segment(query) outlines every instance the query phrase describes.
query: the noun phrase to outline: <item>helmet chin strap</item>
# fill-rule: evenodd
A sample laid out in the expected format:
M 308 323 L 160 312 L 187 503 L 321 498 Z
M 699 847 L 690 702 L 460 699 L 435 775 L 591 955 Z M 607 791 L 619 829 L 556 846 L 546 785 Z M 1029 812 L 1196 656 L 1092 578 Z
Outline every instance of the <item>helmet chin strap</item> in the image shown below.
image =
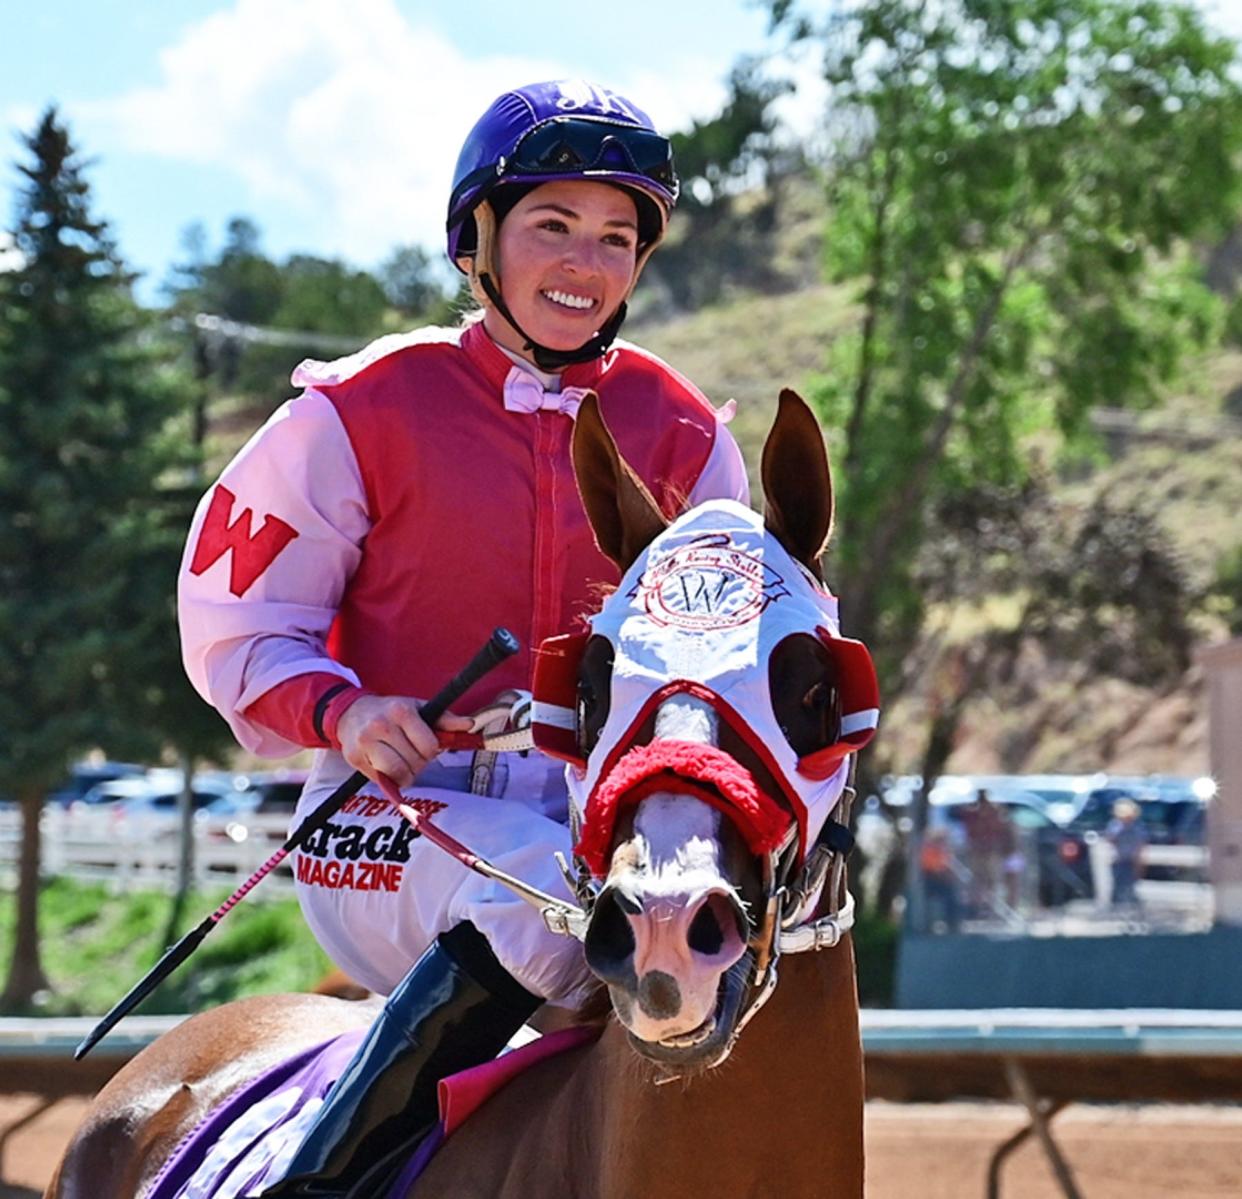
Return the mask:
M 574 350 L 560 351 L 539 344 L 524 331 L 510 311 L 489 273 L 482 272 L 476 277 L 488 300 L 525 342 L 524 350 L 531 352 L 536 366 L 545 371 L 557 371 L 569 365 L 590 361 L 602 355 L 613 342 L 627 314 L 627 305 L 623 302 L 605 325 L 588 341 Z

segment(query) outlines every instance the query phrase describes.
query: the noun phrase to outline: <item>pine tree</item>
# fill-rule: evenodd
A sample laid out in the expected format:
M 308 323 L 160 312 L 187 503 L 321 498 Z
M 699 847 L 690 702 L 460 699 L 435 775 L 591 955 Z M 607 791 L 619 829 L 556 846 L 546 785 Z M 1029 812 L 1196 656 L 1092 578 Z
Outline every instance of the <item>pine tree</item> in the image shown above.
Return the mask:
M 31 157 L 17 166 L 23 178 L 12 234 L 20 265 L 0 277 L 0 730 L 0 791 L 17 797 L 23 813 L 15 946 L 0 1010 L 22 1009 L 47 985 L 38 946 L 39 817 L 43 796 L 76 756 L 96 747 L 129 754 L 157 752 L 157 731 L 142 715 L 147 684 L 131 675 L 129 665 L 157 628 L 171 633 L 171 596 L 176 549 L 169 507 L 158 486 L 176 468 L 179 452 L 168 430 L 182 400 L 178 377 L 163 363 L 150 318 L 134 303 L 132 281 L 103 222 L 92 217 L 90 189 L 68 131 L 52 107 L 24 143 Z M 154 567 L 166 572 L 158 588 L 146 574 Z M 151 602 L 160 587 L 166 599 Z

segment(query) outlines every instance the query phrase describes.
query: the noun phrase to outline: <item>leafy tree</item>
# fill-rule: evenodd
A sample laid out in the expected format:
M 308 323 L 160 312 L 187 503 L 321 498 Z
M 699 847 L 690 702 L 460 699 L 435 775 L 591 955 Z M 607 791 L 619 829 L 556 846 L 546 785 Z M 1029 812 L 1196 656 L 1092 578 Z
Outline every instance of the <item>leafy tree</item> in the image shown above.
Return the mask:
M 259 228 L 247 218 L 235 217 L 229 222 L 223 247 L 214 259 L 207 253 L 205 231 L 194 224 L 183 233 L 184 260 L 175 266 L 164 286 L 171 308 L 192 331 L 195 373 L 203 385 L 199 421 L 200 434 L 205 433 L 208 390 L 234 390 L 258 397 L 270 408 L 287 393 L 290 370 L 301 358 L 349 352 L 386 329 L 392 315 L 382 282 L 368 272 L 352 268 L 343 262 L 304 254 L 293 255 L 280 264 L 263 254 Z M 216 322 L 209 328 L 201 327 L 204 314 Z
M 796 151 L 782 149 L 776 137 L 778 125 L 771 105 L 792 86 L 765 74 L 760 59 L 744 57 L 731 72 L 727 100 L 719 115 L 670 136 L 682 187 L 673 237 L 653 259 L 649 271 L 664 285 L 678 308 L 691 309 L 716 301 L 731 281 L 766 290 L 781 284 L 772 264 L 772 236 L 777 230 L 781 193 L 779 182 L 804 165 Z
M 380 328 L 387 305 L 384 291 L 378 281 L 367 272 L 350 268 L 339 260 L 327 260 L 308 255 L 293 255 L 280 269 L 282 300 L 270 323 L 277 327 L 312 332 L 354 334 L 364 338 Z
M 1190 665 L 1196 634 L 1194 622 L 1204 598 L 1192 579 L 1184 557 L 1155 510 L 1120 504 L 1102 490 L 1085 503 L 1064 499 L 1041 469 L 1017 484 L 1000 487 L 984 484 L 944 496 L 930 520 L 936 536 L 926 539 L 915 565 L 915 582 L 941 617 L 925 631 L 919 656 L 907 664 L 908 683 L 929 699 L 943 751 L 924 761 L 925 778 L 932 779 L 944 768 L 962 710 L 985 686 L 1000 689 L 1012 683 L 1023 648 L 1038 644 L 1045 656 L 1074 666 L 1087 677 L 1111 677 L 1155 688 L 1176 684 Z M 1030 745 L 1010 746 L 1020 756 Z
M 151 633 L 149 589 L 155 576 L 170 588 L 175 561 L 155 553 L 168 534 L 162 505 L 151 501 L 157 482 L 179 463 L 180 450 L 165 432 L 182 399 L 177 378 L 165 368 L 152 337 L 151 320 L 132 301 L 131 282 L 104 224 L 91 216 L 89 187 L 66 128 L 50 108 L 29 138 L 13 238 L 22 263 L 0 277 L 0 728 L 0 789 L 18 797 L 23 814 L 15 947 L 1 1006 L 25 1007 L 46 983 L 38 952 L 39 813 L 43 796 L 73 758 L 98 745 L 122 755 L 153 755 L 159 748 L 158 728 L 142 718 L 143 677 L 133 669 Z
M 388 303 L 407 319 L 427 317 L 437 320 L 444 319 L 443 310 L 447 299 L 444 287 L 437 277 L 431 256 L 420 246 L 409 245 L 396 248 L 380 267 L 379 281 Z
M 1203 598 L 1191 580 L 1183 557 L 1155 511 L 1118 504 L 1103 490 L 1085 504 L 1063 499 L 1044 470 L 1036 470 L 1020 483 L 1001 486 L 981 484 L 944 495 L 929 519 L 930 532 L 915 561 L 914 580 L 936 616 L 925 628 L 917 651 L 903 665 L 912 700 L 927 717 L 927 736 L 918 772 L 924 781 L 907 831 L 916 848 L 926 827 L 926 797 L 946 765 L 968 705 L 986 690 L 1002 703 L 1020 693 L 1019 666 L 1035 646 L 1044 658 L 1072 664 L 1079 678 L 1115 677 L 1155 689 L 1177 684 L 1190 664 L 1196 636 L 1193 621 Z M 998 748 L 1021 760 L 1042 730 L 1029 726 Z M 911 918 L 917 926 L 922 909 L 920 887 L 911 887 Z M 1019 709 L 1031 701 L 1027 696 L 1015 699 Z
M 1218 565 L 1212 590 L 1214 603 L 1232 636 L 1242 636 L 1242 545 L 1238 545 L 1224 555 Z
M 790 83 L 765 77 L 760 59 L 751 57 L 743 58 L 729 74 L 729 95 L 721 113 L 707 121 L 695 121 L 689 131 L 672 133 L 671 140 L 683 191 L 681 202 L 694 220 L 699 214 L 716 213 L 726 198 L 744 187 L 762 183 L 776 151 L 774 135 L 778 126 L 770 107 L 775 100 L 792 89 Z
M 191 285 L 199 310 L 240 322 L 261 325 L 271 324 L 280 308 L 285 294 L 280 268 L 262 252 L 260 230 L 252 220 L 238 216 L 228 222 L 224 245 L 216 262 L 200 260 L 184 281 Z M 187 234 L 187 241 L 191 244 L 197 241 L 201 255 L 201 230 Z
M 1051 427 L 1072 440 L 1082 437 L 1091 406 L 1148 404 L 1177 369 L 1185 349 L 1210 335 L 1217 310 L 1180 247 L 1193 235 L 1222 229 L 1236 218 L 1242 119 L 1234 43 L 1209 33 L 1189 5 L 1137 0 L 870 0 L 823 20 L 801 14 L 792 0 L 774 0 L 772 22 L 794 39 L 822 39 L 838 158 L 829 193 L 828 265 L 835 278 L 860 282 L 858 332 L 837 344 L 816 400 L 841 439 L 843 525 L 835 549 L 847 628 L 878 646 L 889 682 L 918 635 L 925 607 L 913 570 L 927 518 L 941 497 L 972 484 L 1005 486 L 1025 477 L 1028 434 Z

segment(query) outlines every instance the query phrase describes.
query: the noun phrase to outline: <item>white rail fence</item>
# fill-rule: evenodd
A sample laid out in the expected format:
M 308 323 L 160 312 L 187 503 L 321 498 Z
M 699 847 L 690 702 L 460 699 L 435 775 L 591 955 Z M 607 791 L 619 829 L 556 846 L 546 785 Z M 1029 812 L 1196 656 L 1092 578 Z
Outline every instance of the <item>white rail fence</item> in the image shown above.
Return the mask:
M 107 882 L 115 891 L 174 887 L 180 853 L 176 822 L 165 816 L 119 815 L 111 811 L 48 808 L 42 814 L 42 873 L 47 877 L 63 875 Z M 235 886 L 255 871 L 280 845 L 289 833 L 287 817 L 249 814 L 224 818 L 199 816 L 194 823 L 194 878 L 197 886 Z M 0 809 L 0 886 L 11 887 L 15 882 L 21 837 L 21 815 L 16 809 Z M 292 877 L 287 864 L 283 864 L 266 878 L 255 895 L 291 892 Z
M 176 822 L 167 815 L 138 815 L 106 809 L 45 808 L 41 822 L 43 875 L 107 881 L 115 890 L 173 887 L 180 853 Z M 197 886 L 236 885 L 250 875 L 278 848 L 289 832 L 286 816 L 241 814 L 227 817 L 208 817 L 200 813 L 194 823 L 194 878 Z M 1202 846 L 1162 846 L 1146 846 L 1143 867 L 1162 866 L 1180 869 L 1185 883 L 1139 883 L 1155 897 L 1170 896 L 1175 889 L 1206 893 L 1207 850 Z M 0 811 L 0 885 L 11 886 L 15 878 L 21 837 L 20 811 L 4 807 Z M 1113 848 L 1101 838 L 1089 845 L 1096 907 L 1107 908 L 1111 897 Z M 282 864 L 265 882 L 259 893 L 287 892 L 293 888 L 289 865 Z

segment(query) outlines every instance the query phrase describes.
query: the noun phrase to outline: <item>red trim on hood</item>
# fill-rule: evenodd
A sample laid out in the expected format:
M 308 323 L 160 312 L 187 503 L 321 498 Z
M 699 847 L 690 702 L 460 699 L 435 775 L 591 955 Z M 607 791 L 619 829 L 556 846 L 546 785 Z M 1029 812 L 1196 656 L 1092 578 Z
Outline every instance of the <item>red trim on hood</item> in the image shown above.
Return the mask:
M 580 751 L 576 729 L 547 724 L 539 719 L 539 704 L 550 704 L 576 713 L 578 673 L 583 654 L 592 634 L 588 632 L 544 638 L 534 656 L 532 691 L 536 704 L 531 728 L 535 746 L 546 754 L 571 763 L 580 768 L 585 768 L 586 763 Z
M 676 694 L 688 694 L 707 702 L 723 718 L 733 732 L 742 739 L 776 781 L 789 807 L 782 810 L 786 823 L 792 818 L 797 827 L 800 860 L 806 850 L 807 812 L 801 797 L 788 781 L 784 771 L 769 750 L 742 716 L 712 689 L 703 684 L 687 680 L 673 680 L 650 695 L 603 763 L 595 787 L 587 800 L 584 818 L 584 837 L 589 823 L 589 816 L 596 793 L 603 787 L 626 753 L 632 750 L 634 740 L 645 723 L 664 701 Z
M 669 790 L 692 794 L 727 815 L 737 826 L 752 852 L 759 856 L 779 848 L 791 821 L 787 810 L 773 797 L 763 792 L 751 773 L 728 753 L 712 745 L 669 739 L 661 739 L 627 751 L 589 798 L 577 852 L 597 878 L 604 877 L 619 814 L 653 793 Z

